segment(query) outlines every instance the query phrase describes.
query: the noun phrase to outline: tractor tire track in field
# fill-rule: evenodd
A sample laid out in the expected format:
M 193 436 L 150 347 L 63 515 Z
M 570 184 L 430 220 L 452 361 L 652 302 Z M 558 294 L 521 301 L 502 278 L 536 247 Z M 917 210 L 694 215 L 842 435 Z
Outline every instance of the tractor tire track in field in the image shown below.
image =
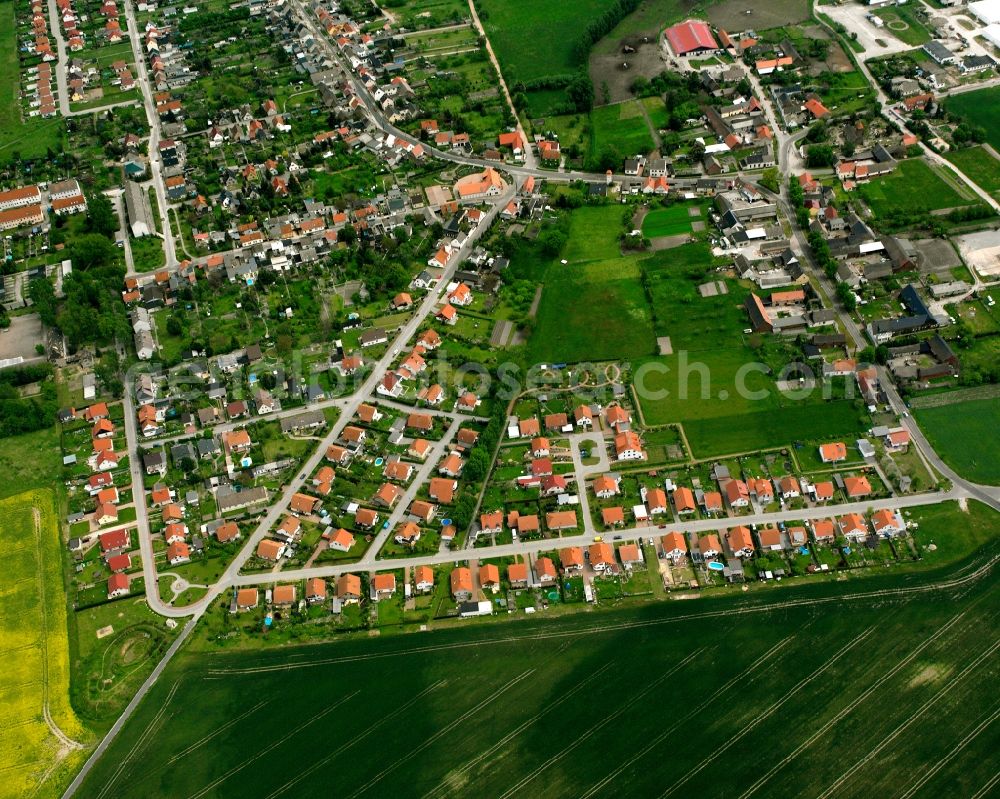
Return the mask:
M 661 795 L 659 799 L 664 799 L 674 793 L 677 789 L 714 762 L 719 755 L 748 734 L 757 726 L 768 718 L 788 700 L 813 681 L 821 676 L 850 651 L 869 637 L 876 629 L 872 625 L 846 644 L 816 671 L 804 678 L 737 732 L 720 745 L 699 763 L 674 782 L 670 788 Z
M 529 669 L 509 681 L 498 689 L 494 693 L 465 712 L 448 725 L 396 760 L 373 777 L 366 783 L 351 793 L 348 799 L 353 799 L 369 789 L 399 766 L 430 746 L 442 737 L 452 733 L 452 728 L 463 722 L 483 709 L 504 693 L 534 673 L 536 669 Z
M 605 624 L 560 631 L 541 631 L 532 634 L 479 639 L 474 641 L 431 645 L 387 652 L 324 658 L 296 663 L 285 663 L 266 666 L 220 669 L 210 669 L 205 673 L 209 676 L 224 677 L 239 674 L 256 674 L 382 659 L 470 648 L 495 644 L 514 643 L 536 640 L 545 641 L 561 638 L 572 638 L 603 633 L 656 627 L 688 621 L 753 615 L 798 607 L 813 607 L 842 602 L 885 598 L 890 599 L 963 587 L 988 575 L 1000 559 L 1000 555 L 994 555 L 984 563 L 965 574 L 937 582 L 908 587 L 880 589 L 823 597 L 794 599 L 742 608 L 686 613 L 662 619 Z
M 982 799 L 989 794 L 994 787 L 1000 782 L 1000 771 L 998 771 L 988 782 L 973 795 L 970 799 Z
M 398 717 L 419 701 L 432 692 L 446 685 L 447 680 L 439 680 L 413 697 L 407 702 L 374 723 L 329 754 L 321 759 L 269 794 L 265 799 L 273 799 L 283 793 L 345 751 L 365 738 L 376 730 Z
M 611 661 L 581 681 L 573 688 L 547 707 L 531 717 L 500 739 L 492 746 L 467 762 L 460 768 L 450 772 L 448 776 L 433 788 L 423 795 L 422 799 L 430 799 L 441 796 L 450 789 L 449 783 L 466 774 L 481 762 L 491 757 L 544 716 L 558 708 L 614 666 L 615 662 Z
M 147 727 L 137 739 L 135 743 L 122 760 L 97 795 L 97 799 L 102 799 L 111 789 L 149 737 L 156 731 L 172 699 L 179 687 L 179 680 L 172 685 L 162 706 Z
M 996 641 L 984 652 L 968 665 L 957 675 L 949 680 L 948 684 L 937 692 L 891 732 L 883 738 L 883 740 L 837 778 L 817 799 L 826 799 L 832 795 L 861 768 L 868 763 L 896 739 L 928 710 L 939 701 L 946 696 L 984 661 L 991 657 L 1000 647 L 1000 641 Z
M 186 748 L 172 756 L 164 765 L 168 766 L 185 756 L 190 754 L 199 748 L 217 735 L 232 727 L 264 706 L 268 704 L 271 700 L 267 699 L 259 702 L 238 716 L 226 722 Z
M 857 707 L 886 682 L 906 667 L 929 647 L 936 642 L 961 620 L 969 611 L 964 611 L 947 622 L 932 635 L 927 638 L 902 660 L 881 676 L 860 695 L 840 711 L 793 751 L 775 765 L 762 777 L 741 795 L 738 799 L 746 799 L 753 794 L 782 768 L 794 759 Z
M 578 736 L 559 752 L 551 756 L 503 793 L 499 799 L 508 799 L 580 744 L 592 737 L 609 723 L 623 714 L 653 691 L 671 676 L 705 651 L 703 647 L 696 650 L 651 682 L 612 713 L 600 720 Z
M 997 707 L 989 716 L 984 719 L 930 769 L 921 776 L 899 799 L 909 799 L 957 755 L 982 732 L 1000 717 L 1000 707 Z
M 616 779 L 641 758 L 650 752 L 683 724 L 695 717 L 717 702 L 718 698 L 737 685 L 749 685 L 755 672 L 769 661 L 794 640 L 796 636 L 792 635 L 776 644 L 737 675 L 732 678 L 703 702 L 654 738 L 632 757 L 617 768 L 579 797 L 579 799 L 588 799 Z
M 336 702 L 311 717 L 285 736 L 273 742 L 252 757 L 233 767 L 192 795 L 189 799 L 196 799 L 208 793 L 232 776 L 290 740 L 292 740 L 308 726 L 320 720 L 339 707 L 359 694 L 361 690 L 356 690 L 342 697 Z

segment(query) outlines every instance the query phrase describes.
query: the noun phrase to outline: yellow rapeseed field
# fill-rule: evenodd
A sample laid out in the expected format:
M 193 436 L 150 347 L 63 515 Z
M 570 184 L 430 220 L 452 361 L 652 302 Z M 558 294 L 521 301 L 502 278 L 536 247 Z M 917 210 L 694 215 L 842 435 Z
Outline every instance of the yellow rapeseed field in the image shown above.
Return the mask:
M 0 793 L 0 798 L 58 796 L 66 778 L 85 756 L 80 744 L 89 737 L 69 704 L 69 646 L 67 630 L 66 597 L 60 561 L 60 537 L 51 490 L 34 490 L 0 501 L 0 551 L 4 551 L 4 578 L 0 592 L 0 646 L 5 666 L 0 672 Z

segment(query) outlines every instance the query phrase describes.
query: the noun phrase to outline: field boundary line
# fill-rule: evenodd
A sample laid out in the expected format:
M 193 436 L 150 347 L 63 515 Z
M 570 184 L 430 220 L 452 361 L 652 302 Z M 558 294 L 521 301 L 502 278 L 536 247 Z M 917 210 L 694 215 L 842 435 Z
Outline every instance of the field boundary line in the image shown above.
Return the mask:
M 858 593 L 794 599 L 748 607 L 734 607 L 721 610 L 701 611 L 678 615 L 663 619 L 605 624 L 560 631 L 540 630 L 529 635 L 514 635 L 479 639 L 474 641 L 432 645 L 388 652 L 325 658 L 297 663 L 283 663 L 266 666 L 208 670 L 205 675 L 223 677 L 238 674 L 265 673 L 422 654 L 495 644 L 516 643 L 527 641 L 550 641 L 554 639 L 647 628 L 712 618 L 748 616 L 791 608 L 819 606 L 843 602 L 908 596 L 960 588 L 989 574 L 1000 558 L 1000 554 L 991 556 L 977 567 L 975 563 L 968 564 L 948 579 L 921 585 L 895 588 L 875 589 Z M 960 573 L 967 568 L 972 570 L 967 573 Z
M 911 399 L 910 407 L 917 410 L 942 407 L 965 402 L 991 399 L 1000 397 L 1000 386 L 993 384 L 923 396 L 918 396 Z
M 929 770 L 918 779 L 899 799 L 908 799 L 932 778 L 983 731 L 993 723 L 1000 715 L 1000 705 L 989 716 L 985 718 Z
M 892 668 L 871 685 L 861 694 L 824 724 L 805 741 L 775 765 L 762 777 L 741 795 L 738 799 L 746 799 L 753 794 L 781 769 L 862 703 L 882 685 L 897 674 L 953 627 L 969 612 L 967 610 L 955 616 Z
M 611 714 L 603 718 L 579 735 L 564 748 L 544 761 L 518 782 L 509 787 L 498 799 L 507 799 L 532 781 L 542 772 L 550 767 L 564 756 L 571 750 L 594 735 L 609 722 L 620 716 L 658 687 L 667 679 L 688 664 L 696 657 L 706 651 L 706 647 L 701 647 L 690 654 L 637 693 Z
M 698 765 L 691 769 L 661 795 L 659 799 L 664 799 L 709 765 L 723 752 L 746 735 L 775 712 L 789 699 L 811 682 L 826 672 L 853 648 L 868 638 L 875 630 L 874 624 L 846 644 L 822 666 L 811 674 L 801 680 L 778 699 L 703 759 Z
M 447 680 L 439 680 L 414 696 L 410 700 L 379 720 L 321 759 L 269 794 L 265 799 L 272 799 L 284 792 L 346 750 L 366 737 L 381 726 L 394 719 L 430 693 L 447 684 Z
M 614 665 L 616 661 L 610 661 L 580 682 L 556 701 L 524 722 L 501 738 L 495 744 L 472 759 L 460 768 L 449 773 L 457 777 L 465 774 L 485 759 L 492 755 L 545 715 L 561 705 L 607 671 Z M 433 788 L 423 795 L 422 799 L 428 799 L 439 796 L 448 789 L 448 778 L 446 777 Z
M 771 648 L 755 661 L 748 666 L 738 675 L 732 678 L 698 706 L 676 721 L 668 728 L 656 736 L 641 750 L 609 774 L 600 782 L 595 784 L 578 799 L 588 799 L 629 768 L 639 759 L 650 752 L 680 726 L 706 709 L 717 702 L 719 696 L 725 693 L 737 684 L 750 683 L 747 679 L 797 637 L 793 634 L 784 639 Z
M 367 790 L 400 765 L 430 746 L 442 737 L 452 732 L 452 727 L 468 718 L 483 709 L 501 695 L 534 673 L 536 669 L 528 669 L 502 686 L 494 693 L 465 712 L 452 722 L 449 726 L 442 729 L 396 760 L 373 777 L 366 783 L 349 795 L 348 799 L 352 799 Z
M 921 707 L 911 714 L 878 744 L 852 766 L 841 774 L 817 799 L 826 799 L 830 796 L 843 784 L 923 715 L 931 707 L 948 694 L 981 663 L 1000 649 L 1000 641 L 996 641 L 984 652 L 979 655 L 973 662 L 969 664 L 943 688 L 926 701 Z
M 343 704 L 349 701 L 359 694 L 361 690 L 355 690 L 310 718 L 286 736 L 270 744 L 251 758 L 246 760 L 230 769 L 194 794 L 190 799 L 196 799 L 204 795 L 244 768 L 293 738 L 308 726 L 321 719 Z
M 179 687 L 179 681 L 175 681 L 172 686 L 163 704 L 148 726 L 138 738 L 135 743 L 125 756 L 97 795 L 97 799 L 102 799 L 124 772 L 131 760 L 148 738 L 158 726 L 172 699 Z

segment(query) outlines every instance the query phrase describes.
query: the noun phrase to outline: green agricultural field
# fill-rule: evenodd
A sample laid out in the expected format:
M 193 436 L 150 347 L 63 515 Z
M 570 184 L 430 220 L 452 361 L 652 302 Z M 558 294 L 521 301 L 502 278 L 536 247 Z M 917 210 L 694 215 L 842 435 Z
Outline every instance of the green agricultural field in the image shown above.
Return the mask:
M 964 191 L 960 194 L 953 185 L 940 176 L 936 168 L 930 166 L 922 159 L 908 159 L 899 163 L 895 171 L 888 175 L 858 186 L 857 190 L 868 204 L 876 216 L 884 216 L 893 211 L 915 213 L 958 207 L 969 205 L 973 198 Z
M 534 330 L 529 345 L 529 363 L 596 361 L 638 357 L 652 353 L 654 342 L 650 312 L 639 278 L 639 267 L 635 260 L 620 258 L 614 260 L 565 265 L 555 264 L 548 271 Z
M 0 501 L 0 543 L 5 553 L 5 589 L 0 595 L 0 616 L 4 620 L 0 637 L 0 648 L 9 655 L 0 683 L 2 715 L 0 742 L 4 752 L 5 775 L 0 784 L 0 797 L 13 799 L 29 795 L 41 786 L 42 796 L 57 796 L 73 771 L 83 763 L 79 743 L 88 737 L 70 704 L 70 658 L 61 557 L 61 544 L 52 490 L 39 489 Z M 60 734 L 75 742 L 72 748 L 61 742 Z M 47 711 L 57 731 L 50 727 L 44 716 Z
M 623 219 L 624 210 L 620 206 L 608 205 L 582 207 L 573 211 L 568 240 L 560 257 L 572 264 L 597 260 L 610 260 L 621 256 L 621 252 L 618 237 L 624 228 Z
M 982 146 L 977 146 L 949 151 L 945 156 L 966 175 L 986 191 L 995 194 L 1000 193 L 1000 161 Z
M 621 610 L 469 625 L 431 632 L 253 652 L 198 652 L 212 644 L 200 641 L 171 663 L 84 783 L 78 795 L 86 799 L 112 794 L 207 797 L 251 795 L 263 797 L 304 796 L 327 791 L 335 778 L 338 796 L 511 797 L 537 791 L 548 797 L 673 796 L 860 797 L 910 795 L 921 797 L 976 795 L 995 778 L 1000 704 L 995 693 L 1000 587 L 985 563 L 997 550 L 995 537 L 965 568 L 863 578 L 683 603 L 635 601 Z M 719 768 L 747 751 L 755 753 L 752 767 Z M 945 582 L 955 574 L 969 575 L 958 584 Z
M 648 126 L 642 113 L 639 101 L 631 100 L 623 103 L 595 108 L 591 111 L 591 125 L 593 133 L 591 145 L 591 154 L 597 157 L 607 149 L 613 150 L 623 157 L 629 157 L 648 154 L 655 147 Z
M 982 127 L 986 132 L 987 141 L 996 149 L 1000 147 L 1000 87 L 989 88 L 957 94 L 947 98 L 946 105 L 949 112 L 964 118 L 971 123 Z
M 581 0 L 573 3 L 549 5 L 504 2 L 500 0 L 477 0 L 476 7 L 508 84 L 533 81 L 539 78 L 572 74 L 579 68 L 576 49 L 592 19 L 607 7 L 605 0 Z
M 56 148 L 62 139 L 64 123 L 60 117 L 44 120 L 38 117 L 22 117 L 22 104 L 19 98 L 20 82 L 20 68 L 15 19 L 15 3 L 11 0 L 0 0 L 0 164 L 12 159 L 17 155 L 28 160 L 44 156 L 48 148 Z
M 649 238 L 686 234 L 691 232 L 691 223 L 694 218 L 690 216 L 689 211 L 690 206 L 685 203 L 678 203 L 666 208 L 657 208 L 650 211 L 644 218 L 642 224 L 643 236 Z
M 995 440 L 997 431 L 1000 427 L 1000 399 L 970 400 L 933 407 L 915 408 L 914 413 L 921 428 L 935 450 L 949 465 L 965 478 L 982 483 L 1000 485 L 1000 456 L 994 447 L 987 443 Z

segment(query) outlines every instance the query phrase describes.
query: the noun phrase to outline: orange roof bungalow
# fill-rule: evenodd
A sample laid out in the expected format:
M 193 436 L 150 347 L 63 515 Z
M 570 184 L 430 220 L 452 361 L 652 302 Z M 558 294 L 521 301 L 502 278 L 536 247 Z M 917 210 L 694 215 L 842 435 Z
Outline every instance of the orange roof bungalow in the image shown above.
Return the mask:
M 850 477 L 844 478 L 844 488 L 848 497 L 852 499 L 867 497 L 872 494 L 872 488 L 868 479 L 862 475 L 857 477 Z
M 618 552 L 618 556 L 623 566 L 627 569 L 631 569 L 644 564 L 644 560 L 639 548 L 635 543 L 629 543 L 619 547 Z
M 711 514 L 721 513 L 723 510 L 723 501 L 721 492 L 710 491 L 703 494 L 703 502 L 705 512 Z
M 835 538 L 835 526 L 833 521 L 829 519 L 819 519 L 812 522 L 813 536 L 816 542 L 831 541 Z
M 714 534 L 708 534 L 698 539 L 698 547 L 701 557 L 705 560 L 709 560 L 722 554 L 722 548 L 718 536 Z
M 664 557 L 670 558 L 675 562 L 686 555 L 688 552 L 688 545 L 686 539 L 681 532 L 673 531 L 661 537 L 660 542 L 660 547 Z
M 403 496 L 404 492 L 397 486 L 391 483 L 383 483 L 374 496 L 374 503 L 383 507 L 389 508 L 393 508 L 398 500 Z
M 819 451 L 822 462 L 827 463 L 835 463 L 845 460 L 847 456 L 847 452 L 846 445 L 842 442 L 834 442 L 821 445 Z
M 556 511 L 546 513 L 546 526 L 548 530 L 555 530 L 576 529 L 578 522 L 576 512 L 572 510 L 566 511 Z
M 350 451 L 343 447 L 338 445 L 331 445 L 327 448 L 326 457 L 329 460 L 339 464 L 346 464 L 350 459 L 351 455 Z
M 901 534 L 905 531 L 905 524 L 900 516 L 898 512 L 887 509 L 883 509 L 875 512 L 872 516 L 872 525 L 876 533 L 883 537 L 890 537 Z
M 424 460 L 429 452 L 431 447 L 430 443 L 426 439 L 418 438 L 413 441 L 408 448 L 407 453 L 409 456 Z
M 830 115 L 830 111 L 823 104 L 818 98 L 810 98 L 805 103 L 803 107 L 814 119 L 821 119 Z
M 272 591 L 272 604 L 276 607 L 289 607 L 296 602 L 296 587 L 293 585 L 277 585 Z
M 742 526 L 730 529 L 727 536 L 727 541 L 733 553 L 738 557 L 745 558 L 753 554 L 755 548 L 749 528 Z
M 285 545 L 281 542 L 270 539 L 264 539 L 259 542 L 256 552 L 257 557 L 273 562 L 277 562 L 284 553 L 285 549 Z
M 623 525 L 625 521 L 624 510 L 620 505 L 615 507 L 605 508 L 601 509 L 602 520 L 603 524 L 607 527 Z
M 576 573 L 582 571 L 584 567 L 584 558 L 582 548 L 578 547 L 563 548 L 559 550 L 559 557 L 564 573 Z
M 107 597 L 109 600 L 128 595 L 129 591 L 129 578 L 127 574 L 121 573 L 115 573 L 110 576 L 108 580 Z
M 659 488 L 653 488 L 646 491 L 645 504 L 650 515 L 657 515 L 666 513 L 669 507 L 665 491 Z
M 390 573 L 380 573 L 374 575 L 371 582 L 372 598 L 376 601 L 392 597 L 396 589 L 396 579 L 394 574 Z
M 434 582 L 434 573 L 432 568 L 428 566 L 419 566 L 414 569 L 414 586 L 418 593 L 425 593 L 433 589 Z
M 328 549 L 348 553 L 354 545 L 356 540 L 354 535 L 344 528 L 340 528 L 331 534 L 328 539 Z
M 862 515 L 857 513 L 850 513 L 838 518 L 838 524 L 844 537 L 850 540 L 861 541 L 867 538 L 869 532 L 866 521 Z
M 521 536 L 531 533 L 539 532 L 541 528 L 541 523 L 538 514 L 519 514 L 516 519 L 515 523 L 509 526 L 516 529 Z
M 301 515 L 307 515 L 312 513 L 318 503 L 318 499 L 300 492 L 296 492 L 293 496 L 290 503 L 290 509 L 294 514 Z
M 240 537 L 240 529 L 236 522 L 227 522 L 215 528 L 215 538 L 221 545 L 236 540 Z
M 539 557 L 535 563 L 535 569 L 539 582 L 544 585 L 552 584 L 557 580 L 557 571 L 554 563 L 549 557 Z
M 472 596 L 474 590 L 471 571 L 466 567 L 458 567 L 451 572 L 450 577 L 450 589 L 452 597 L 457 601 L 468 601 Z
M 244 588 L 238 590 L 236 595 L 235 604 L 237 611 L 246 611 L 251 610 L 257 607 L 259 602 L 259 591 L 255 588 Z
M 361 596 L 361 580 L 359 576 L 354 574 L 343 574 L 338 579 L 336 585 L 336 595 L 342 604 L 356 604 L 360 602 Z
M 420 413 L 412 413 L 407 416 L 406 428 L 424 431 L 433 430 L 433 418 L 430 414 Z
M 730 506 L 734 508 L 745 507 L 749 505 L 749 490 L 747 486 L 742 480 L 729 480 L 725 487 L 725 492 Z
M 325 581 L 321 577 L 307 579 L 305 594 L 306 601 L 310 604 L 319 604 L 325 601 L 327 596 L 327 586 Z
M 414 522 L 407 522 L 398 530 L 394 536 L 394 541 L 400 545 L 413 546 L 418 542 L 421 536 L 421 530 Z
M 482 564 L 479 569 L 478 575 L 480 586 L 484 591 L 488 590 L 494 593 L 500 590 L 500 575 L 498 567 L 494 564 Z
M 528 586 L 529 580 L 529 569 L 527 563 L 515 563 L 508 566 L 507 575 L 508 581 L 512 588 L 523 588 Z
M 773 551 L 777 551 L 782 549 L 781 536 L 780 530 L 775 527 L 767 527 L 758 531 L 758 537 L 761 549 Z
M 449 478 L 431 478 L 429 485 L 429 494 L 431 498 L 442 504 L 449 504 L 453 501 L 455 492 L 458 486 L 457 481 Z
M 835 489 L 832 481 L 824 481 L 813 484 L 812 493 L 815 501 L 820 502 L 828 501 L 833 498 Z
M 689 488 L 681 486 L 675 489 L 673 493 L 673 498 L 675 507 L 678 513 L 693 513 L 697 508 L 693 492 Z
M 500 509 L 489 513 L 484 513 L 480 515 L 480 526 L 481 532 L 489 534 L 497 534 L 503 531 L 503 513 Z
M 379 520 L 379 516 L 377 512 L 371 509 L 365 508 L 359 508 L 355 514 L 355 523 L 358 527 L 371 528 L 375 526 Z
M 591 544 L 588 548 L 589 559 L 592 569 L 598 572 L 602 572 L 613 571 L 616 567 L 616 562 L 614 550 L 611 545 L 605 542 Z

